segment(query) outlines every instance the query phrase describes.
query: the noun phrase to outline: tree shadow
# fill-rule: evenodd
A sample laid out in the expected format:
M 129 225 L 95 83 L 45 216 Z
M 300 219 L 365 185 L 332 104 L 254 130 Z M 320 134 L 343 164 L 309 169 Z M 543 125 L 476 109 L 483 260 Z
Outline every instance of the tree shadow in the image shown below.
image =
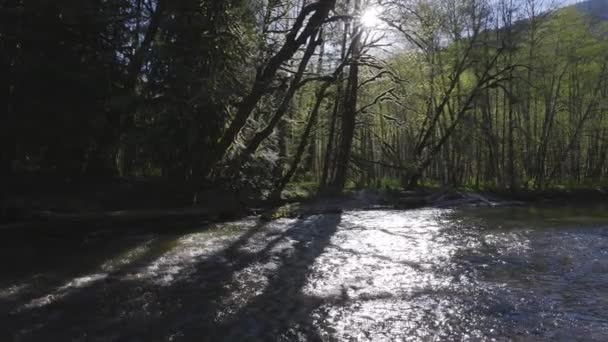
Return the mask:
M 167 252 L 167 242 L 183 236 L 187 230 L 181 228 L 168 235 L 159 235 L 153 231 L 144 233 L 129 231 L 119 232 L 108 230 L 91 230 L 79 233 L 60 231 L 30 238 L 26 235 L 19 239 L 10 240 L 14 247 L 2 253 L 4 261 L 11 257 L 16 258 L 14 264 L 3 266 L 2 285 L 0 296 L 0 311 L 6 313 L 5 319 L 0 320 L 0 340 L 6 341 L 17 340 L 45 340 L 30 332 L 40 329 L 41 336 L 47 334 L 46 326 L 54 328 L 56 334 L 60 330 L 61 341 L 78 339 L 79 333 L 73 335 L 69 328 L 72 323 L 90 320 L 98 310 L 105 310 L 100 303 L 103 299 L 106 285 L 119 274 L 125 270 L 147 264 L 163 253 Z M 20 254 L 14 253 L 24 246 L 34 252 L 22 259 Z
M 158 322 L 159 326 L 149 336 L 171 335 L 175 339 L 189 340 L 195 337 L 200 341 L 274 341 L 283 339 L 294 340 L 288 336 L 294 334 L 305 335 L 307 341 L 321 340 L 316 334 L 316 329 L 312 326 L 310 313 L 324 302 L 320 299 L 303 295 L 302 290 L 305 285 L 312 265 L 330 243 L 331 238 L 337 230 L 340 220 L 340 215 L 323 215 L 297 221 L 279 234 L 266 234 L 262 238 L 271 238 L 256 252 L 249 252 L 241 249 L 249 244 L 256 233 L 260 233 L 260 228 L 256 227 L 236 241 L 222 253 L 228 258 L 229 267 L 219 269 L 208 262 L 198 264 L 196 272 L 189 279 L 203 280 L 212 278 L 211 282 L 204 284 L 192 284 L 187 281 L 173 286 L 168 292 L 181 291 L 174 297 L 181 297 L 182 306 L 170 315 L 164 315 Z M 250 284 L 252 288 L 240 288 L 231 284 L 240 272 L 253 268 L 248 275 L 258 271 L 263 272 L 264 267 L 254 267 L 261 265 L 277 265 L 276 269 L 261 275 L 266 280 L 261 284 Z M 227 297 L 237 297 L 227 302 Z M 286 242 L 290 247 L 284 248 Z
M 186 222 L 167 224 L 160 222 L 145 222 L 132 223 L 127 226 L 108 223 L 100 223 L 89 225 L 66 222 L 65 224 L 52 223 L 28 228 L 4 230 L 0 242 L 0 289 L 9 286 L 30 281 L 40 275 L 47 273 L 53 273 L 57 281 L 61 283 L 83 273 L 89 272 L 96 269 L 102 262 L 115 256 L 123 254 L 147 241 L 154 240 L 159 237 L 163 239 L 177 238 L 192 231 L 200 231 L 205 229 L 205 224 L 194 225 Z
M 288 232 L 287 237 L 296 240 L 292 252 L 282 256 L 281 266 L 272 276 L 263 293 L 254 298 L 229 318 L 222 322 L 213 329 L 206 331 L 209 340 L 244 341 L 244 340 L 265 341 L 286 339 L 295 340 L 298 336 L 303 337 L 308 341 L 320 341 L 321 339 L 311 321 L 311 313 L 323 303 L 321 299 L 305 295 L 302 291 L 315 261 L 331 243 L 331 237 L 336 233 L 340 220 L 340 215 L 325 215 L 301 222 Z
M 62 225 L 39 225 L 30 229 L 5 231 L 0 246 L 0 257 L 3 261 L 0 265 L 0 311 L 7 314 L 6 318 L 0 321 L 0 340 L 40 340 L 33 337 L 16 337 L 23 332 L 28 336 L 35 336 L 28 332 L 39 329 L 43 335 L 44 328 L 62 325 L 58 320 L 66 319 L 68 327 L 71 321 L 92 320 L 111 311 L 110 304 L 104 306 L 106 296 L 121 298 L 126 294 L 134 294 L 129 289 L 132 285 L 137 287 L 138 283 L 119 280 L 123 276 L 149 265 L 155 260 L 175 247 L 174 242 L 188 234 L 205 232 L 214 226 L 204 222 L 195 224 L 190 220 L 177 220 L 173 223 L 144 221 L 117 225 L 101 222 L 91 226 L 73 223 Z M 87 323 L 90 328 L 95 325 Z M 68 340 L 75 338 L 71 335 Z
M 239 340 L 240 336 L 248 340 L 276 340 L 282 334 L 288 333 L 292 323 L 307 326 L 306 331 L 314 331 L 309 322 L 309 314 L 321 303 L 313 298 L 305 298 L 301 293 L 310 267 L 328 244 L 340 221 L 340 215 L 327 215 L 289 222 L 269 223 L 280 225 L 281 229 L 273 229 L 266 223 L 260 222 L 243 233 L 225 248 L 200 259 L 193 259 L 191 268 L 180 270 L 171 284 L 158 284 L 150 279 L 126 278 L 124 276 L 150 266 L 163 254 L 161 241 L 153 242 L 147 251 L 128 264 L 120 265 L 110 276 L 64 294 L 48 305 L 14 313 L 2 325 L 1 330 L 9 333 L 6 340 L 133 340 L 159 341 L 196 339 L 205 341 Z M 235 280 L 243 271 L 253 275 L 260 266 L 274 263 L 277 267 L 265 273 L 266 285 L 254 284 L 249 288 L 239 289 Z M 235 297 L 237 301 L 225 301 L 230 297 Z M 261 317 L 255 312 L 266 312 Z M 311 334 L 309 340 L 318 339 Z
M 101 229 L 73 232 L 62 230 L 49 229 L 45 231 L 9 231 L 4 233 L 0 248 L 0 289 L 17 288 L 36 288 L 36 292 L 46 292 L 79 276 L 99 270 L 104 261 L 125 253 L 141 244 L 151 240 L 150 236 L 132 235 L 125 233 L 115 233 Z M 15 302 L 26 300 L 27 295 L 23 294 L 22 298 L 16 294 L 10 301 Z M 8 304 L 8 298 L 0 298 L 0 304 Z

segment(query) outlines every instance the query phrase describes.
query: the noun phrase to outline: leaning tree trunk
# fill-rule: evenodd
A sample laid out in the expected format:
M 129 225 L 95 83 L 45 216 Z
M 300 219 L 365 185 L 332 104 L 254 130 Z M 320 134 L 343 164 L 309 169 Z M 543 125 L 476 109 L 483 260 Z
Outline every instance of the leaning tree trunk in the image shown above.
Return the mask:
M 286 173 L 281 179 L 271 194 L 269 198 L 273 200 L 279 199 L 282 192 L 285 187 L 289 182 L 296 172 L 301 161 L 307 146 L 311 132 L 317 121 L 318 114 L 327 89 L 331 83 L 327 82 L 322 85 L 317 93 L 316 101 L 312 110 L 305 129 L 302 135 L 294 157 Z
M 352 149 L 352 145 L 354 137 L 357 109 L 359 78 L 359 60 L 361 40 L 360 28 L 356 27 L 354 31 L 352 55 L 351 60 L 346 94 L 341 126 L 341 138 L 337 161 L 336 172 L 330 191 L 334 193 L 341 193 L 345 186 L 348 170 Z M 355 13 L 358 13 L 360 8 L 360 0 L 355 0 Z
M 201 181 L 206 178 L 215 165 L 222 159 L 236 138 L 260 100 L 266 92 L 275 75 L 281 66 L 292 57 L 305 42 L 321 27 L 328 16 L 331 9 L 333 9 L 336 0 L 319 0 L 319 1 L 305 6 L 295 21 L 295 23 L 287 35 L 285 43 L 275 55 L 271 57 L 267 64 L 256 77 L 252 88 L 248 94 L 242 101 L 238 108 L 234 118 L 213 150 L 209 152 L 209 157 L 206 165 L 202 165 L 200 169 L 200 175 L 197 175 Z M 305 24 L 304 23 L 311 13 L 313 13 Z
M 320 37 L 318 40 L 315 32 L 311 37 L 303 57 L 300 63 L 297 71 L 288 88 L 288 90 L 281 103 L 268 124 L 264 129 L 256 133 L 249 143 L 247 145 L 245 152 L 246 156 L 254 154 L 264 140 L 270 136 L 287 111 L 294 96 L 297 90 L 301 85 L 302 78 L 310 60 L 314 53 L 317 47 L 321 42 Z

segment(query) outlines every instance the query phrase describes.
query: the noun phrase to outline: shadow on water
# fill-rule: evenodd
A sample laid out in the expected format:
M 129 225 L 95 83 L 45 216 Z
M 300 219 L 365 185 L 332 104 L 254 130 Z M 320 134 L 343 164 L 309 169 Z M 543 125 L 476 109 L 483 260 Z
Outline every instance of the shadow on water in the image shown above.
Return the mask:
M 243 250 L 248 244 L 254 244 L 251 240 L 261 227 L 257 226 L 244 235 L 226 249 L 225 254 L 230 266 L 226 268 L 218 268 L 205 262 L 197 265 L 197 274 L 192 275 L 189 279 L 211 279 L 210 283 L 190 294 L 187 299 L 188 304 L 169 318 L 173 325 L 171 329 L 174 339 L 190 340 L 195 335 L 199 340 L 210 341 L 274 341 L 283 339 L 296 340 L 291 334 L 305 334 L 304 340 L 309 341 L 321 340 L 315 335 L 316 331 L 310 324 L 310 313 L 321 304 L 319 300 L 302 295 L 301 290 L 306 283 L 310 267 L 329 244 L 340 222 L 340 215 L 314 216 L 294 222 L 284 231 L 278 234 L 267 234 L 268 241 L 255 252 Z M 263 275 L 261 282 L 256 284 L 248 283 L 228 286 L 240 272 L 246 270 Z M 237 303 L 225 300 L 232 294 L 237 294 Z M 271 272 L 265 272 L 265 266 L 270 266 Z
M 68 233 L 67 241 L 48 248 L 40 267 L 18 276 L 2 275 L 4 279 L 17 285 L 25 282 L 39 291 L 16 288 L 11 296 L 0 285 L 0 311 L 10 313 L 0 321 L 0 341 L 332 341 L 453 340 L 575 340 L 582 335 L 593 341 L 606 341 L 608 321 L 605 311 L 608 295 L 608 216 L 593 210 L 554 208 L 507 208 L 476 210 L 446 210 L 426 209 L 398 212 L 348 212 L 338 215 L 317 215 L 299 219 L 282 219 L 266 223 L 251 220 L 163 233 L 144 230 L 134 233 L 105 233 L 77 238 Z M 36 273 L 50 265 L 44 274 L 65 269 L 52 283 L 36 284 Z M 5 262 L 18 258 L 21 245 L 27 247 L 27 239 L 1 253 Z M 28 267 L 37 260 L 31 257 L 27 263 Z M 54 241 L 49 238 L 35 246 Z M 78 243 L 88 239 L 82 248 Z
M 181 248 L 175 241 L 188 235 L 184 231 L 170 236 L 156 236 L 148 241 L 141 237 L 133 240 L 147 247 L 124 262 L 117 264 L 104 275 L 67 288 L 59 284 L 73 284 L 83 272 L 69 272 L 44 288 L 48 302 L 18 310 L 13 308 L 31 302 L 31 296 L 19 296 L 10 303 L 10 315 L 0 323 L 0 339 L 5 340 L 33 341 L 44 340 L 96 341 L 138 341 L 190 340 L 195 337 L 199 340 L 217 341 L 244 340 L 277 340 L 289 333 L 293 325 L 307 326 L 310 312 L 319 304 L 312 298 L 305 298 L 299 293 L 306 282 L 308 269 L 329 243 L 340 221 L 340 215 L 329 215 L 276 224 L 281 229 L 271 229 L 273 224 L 257 223 L 221 249 L 200 257 L 193 256 L 189 267 L 175 269 L 174 280 L 165 283 L 141 276 L 149 268 L 153 267 Z M 106 241 L 101 245 L 117 254 L 124 253 L 134 245 L 118 240 L 123 246 L 114 248 Z M 258 283 L 239 283 L 242 273 L 261 275 Z M 86 250 L 71 248 L 72 263 L 87 254 Z M 95 260 L 111 259 L 110 253 L 101 253 Z M 320 340 L 314 336 L 314 329 L 306 328 L 311 333 L 305 340 Z M 185 253 L 197 251 L 197 247 Z
M 31 297 L 39 293 L 50 292 L 54 288 L 59 287 L 73 279 L 96 270 L 100 272 L 110 272 L 102 269 L 104 261 L 127 253 L 138 246 L 152 243 L 156 240 L 149 234 L 143 235 L 112 232 L 108 230 L 100 230 L 76 232 L 61 230 L 34 232 L 4 232 L 2 242 L 0 246 L 0 289 L 5 290 L 11 288 L 24 290 L 28 287 Z M 9 311 L 5 305 L 9 304 L 11 296 L 1 296 L 0 305 Z M 29 294 L 22 293 L 21 300 L 25 299 Z
M 171 231 L 154 225 L 150 225 L 134 228 L 99 225 L 95 227 L 78 227 L 71 225 L 59 227 L 44 227 L 33 230 L 23 230 L 5 231 L 0 246 L 0 312 L 7 314 L 0 322 L 0 341 L 20 340 L 46 340 L 33 333 L 40 330 L 42 337 L 47 332 L 46 327 L 54 327 L 51 335 L 77 341 L 82 334 L 72 331 L 71 324 L 90 320 L 87 325 L 95 324 L 93 318 L 101 312 L 109 312 L 103 305 L 107 286 L 124 273 L 147 264 L 175 246 L 173 242 L 189 232 L 206 229 L 182 223 L 175 223 Z
M 2 231 L 2 239 L 0 239 L 0 289 L 10 282 L 14 283 L 31 279 L 33 275 L 45 273 L 55 273 L 58 281 L 67 280 L 79 274 L 96 268 L 100 262 L 125 253 L 138 246 L 153 240 L 165 240 L 176 239 L 189 232 L 202 230 L 201 225 L 178 223 L 170 224 L 170 229 L 157 224 L 142 224 L 138 227 L 128 226 L 122 226 L 116 227 L 109 224 L 99 224 L 92 226 L 81 226 L 73 224 L 67 224 L 62 226 L 52 225 L 43 226 L 30 229 L 15 229 Z M 77 262 L 73 258 L 78 258 Z
M 264 341 L 286 339 L 290 340 L 321 341 L 316 328 L 312 325 L 310 314 L 323 303 L 323 299 L 306 296 L 301 291 L 305 285 L 312 265 L 330 244 L 331 238 L 336 232 L 340 221 L 340 215 L 330 215 L 316 218 L 303 224 L 297 229 L 290 230 L 289 236 L 297 241 L 292 252 L 283 256 L 281 266 L 272 277 L 264 292 L 256 297 L 226 322 L 220 325 L 215 340 L 223 336 L 227 340 L 236 341 L 253 340 Z M 310 230 L 305 233 L 302 229 Z

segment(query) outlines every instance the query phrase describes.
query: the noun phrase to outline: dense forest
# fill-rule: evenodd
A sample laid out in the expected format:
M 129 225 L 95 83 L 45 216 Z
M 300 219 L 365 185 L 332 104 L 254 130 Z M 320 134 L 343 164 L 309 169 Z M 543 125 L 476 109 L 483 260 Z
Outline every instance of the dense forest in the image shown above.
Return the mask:
M 0 0 L 0 341 L 163 341 L 330 342 L 435 341 L 608 341 L 608 0 Z
M 338 193 L 351 188 L 414 187 L 418 185 L 443 185 L 516 190 L 598 186 L 608 182 L 608 25 L 608 6 L 604 0 L 593 0 L 565 6 L 546 0 L 239 0 L 214 1 L 194 0 L 0 0 L 1 148 L 2 179 L 5 185 L 21 175 L 54 176 L 72 179 L 155 178 L 186 187 L 194 196 L 210 189 L 228 189 L 259 198 L 276 198 L 293 183 L 324 193 Z

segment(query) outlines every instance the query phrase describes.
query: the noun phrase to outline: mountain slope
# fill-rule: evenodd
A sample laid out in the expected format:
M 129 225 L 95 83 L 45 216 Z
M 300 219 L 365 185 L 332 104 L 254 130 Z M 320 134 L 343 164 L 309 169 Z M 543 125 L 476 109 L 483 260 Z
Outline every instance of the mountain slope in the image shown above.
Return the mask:
M 608 21 L 608 0 L 589 0 L 573 5 L 573 6 L 582 12 L 595 18 Z

